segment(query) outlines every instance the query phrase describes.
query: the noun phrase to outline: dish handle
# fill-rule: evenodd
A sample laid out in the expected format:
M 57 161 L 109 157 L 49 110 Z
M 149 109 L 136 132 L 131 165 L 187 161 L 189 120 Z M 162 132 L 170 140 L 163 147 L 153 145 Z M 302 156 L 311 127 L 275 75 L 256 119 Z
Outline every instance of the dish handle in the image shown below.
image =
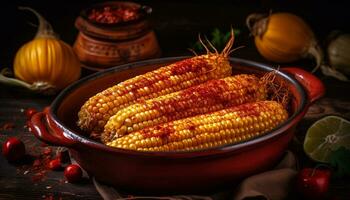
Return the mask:
M 64 132 L 59 128 L 57 126 L 53 120 L 49 117 L 49 107 L 47 107 L 41 112 L 39 112 L 33 115 L 31 119 L 29 124 L 31 131 L 37 138 L 46 143 L 51 145 L 58 146 L 72 147 L 72 145 L 76 143 L 73 139 L 66 136 Z
M 307 92 L 309 105 L 313 104 L 316 100 L 320 99 L 325 93 L 325 87 L 321 80 L 317 77 L 311 73 L 300 68 L 292 67 L 287 67 L 282 69 L 282 71 L 284 71 L 290 74 L 305 88 L 306 92 Z

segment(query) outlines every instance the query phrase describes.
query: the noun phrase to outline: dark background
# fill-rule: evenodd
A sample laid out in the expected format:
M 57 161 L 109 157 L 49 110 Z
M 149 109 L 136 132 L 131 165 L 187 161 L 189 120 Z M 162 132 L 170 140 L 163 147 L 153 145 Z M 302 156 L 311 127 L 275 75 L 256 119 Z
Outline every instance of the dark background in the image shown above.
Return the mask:
M 327 36 L 332 30 L 340 30 L 346 32 L 350 32 L 350 15 L 348 3 L 344 1 L 318 0 L 306 0 L 302 1 L 294 0 L 222 0 L 203 1 L 185 0 L 180 1 L 172 0 L 153 0 L 149 1 L 135 1 L 153 7 L 153 13 L 151 18 L 164 56 L 174 56 L 187 54 L 191 54 L 187 49 L 195 42 L 199 33 L 207 34 L 215 27 L 228 31 L 231 26 L 241 30 L 241 34 L 237 38 L 235 46 L 243 45 L 247 47 L 235 52 L 233 56 L 248 58 L 260 61 L 266 61 L 261 58 L 256 51 L 253 42 L 245 25 L 245 19 L 250 13 L 257 12 L 261 12 L 268 13 L 271 9 L 273 12 L 286 11 L 294 13 L 302 17 L 311 27 L 314 31 L 321 44 L 325 43 Z M 74 26 L 74 22 L 80 11 L 87 6 L 103 1 L 89 0 L 59 1 L 55 0 L 46 1 L 30 0 L 16 0 L 12 1 L 2 2 L 0 17 L 2 24 L 0 42 L 1 46 L 0 59 L 0 66 L 12 67 L 14 56 L 17 50 L 26 42 L 30 41 L 34 36 L 37 28 L 29 24 L 37 24 L 37 21 L 33 14 L 26 11 L 21 11 L 16 8 L 19 6 L 29 6 L 35 9 L 40 13 L 51 23 L 55 30 L 60 36 L 60 38 L 70 44 L 74 42 L 77 32 Z

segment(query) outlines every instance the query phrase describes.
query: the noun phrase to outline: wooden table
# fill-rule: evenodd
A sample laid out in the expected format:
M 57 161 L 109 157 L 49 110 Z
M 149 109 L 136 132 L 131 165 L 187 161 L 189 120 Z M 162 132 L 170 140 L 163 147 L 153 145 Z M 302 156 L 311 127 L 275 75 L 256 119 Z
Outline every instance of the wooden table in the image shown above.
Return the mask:
M 295 12 L 308 20 L 320 38 L 324 40 L 328 32 L 334 28 L 342 28 L 346 31 L 348 27 L 342 23 L 349 14 L 341 3 L 333 4 L 326 1 L 317 2 L 324 7 L 316 8 L 312 7 L 312 2 L 298 3 L 289 2 L 285 3 L 270 1 L 257 1 L 253 5 L 240 0 L 234 1 L 214 1 L 210 3 L 191 1 L 177 2 L 179 1 L 152 1 L 147 3 L 154 8 L 153 22 L 163 53 L 163 57 L 169 56 L 190 55 L 186 48 L 191 47 L 200 32 L 208 34 L 215 26 L 227 30 L 231 25 L 241 30 L 241 34 L 237 38 L 236 46 L 243 45 L 247 47 L 235 52 L 233 56 L 266 62 L 257 52 L 247 30 L 244 25 L 244 18 L 253 11 L 266 11 L 270 8 Z M 86 180 L 79 184 L 64 183 L 62 171 L 51 171 L 47 173 L 47 179 L 40 182 L 33 182 L 30 174 L 20 169 L 20 165 L 10 164 L 0 155 L 0 199 L 49 199 L 54 196 L 54 199 L 101 199 L 91 181 Z M 25 127 L 26 118 L 22 111 L 30 106 L 40 110 L 49 105 L 54 97 L 46 97 L 29 93 L 24 90 L 0 85 L 0 127 L 8 122 L 14 123 L 14 127 L 7 130 L 0 130 L 0 144 L 10 136 L 20 137 L 25 143 L 27 149 L 34 147 L 38 150 L 42 149 L 41 144 Z M 350 101 L 349 84 L 325 77 L 318 73 L 317 74 L 326 85 L 327 92 L 324 98 L 311 107 L 306 117 L 300 122 L 296 135 L 301 142 L 305 132 L 312 122 L 324 115 L 331 114 L 339 114 L 350 118 Z M 62 39 L 72 44 L 77 32 L 74 28 L 74 19 L 82 8 L 92 3 L 81 0 L 71 4 L 64 4 L 57 1 L 43 2 L 35 2 L 28 3 L 51 21 L 57 32 L 61 34 Z M 4 24 L 11 28 L 15 24 L 19 24 L 14 30 L 5 32 L 5 37 L 14 35 L 14 31 L 21 32 L 16 39 L 3 39 L 7 52 L 0 54 L 1 66 L 11 66 L 14 54 L 18 48 L 34 34 L 34 29 L 26 25 L 27 20 L 26 16 L 15 9 L 20 4 L 16 2 L 11 4 L 7 4 L 0 17 L 13 17 L 13 22 Z M 338 180 L 331 183 L 331 194 L 341 199 L 350 199 L 350 181 Z M 307 159 L 300 146 L 293 143 L 290 148 L 298 155 L 301 166 L 313 166 L 312 162 Z M 306 60 L 290 64 L 288 66 L 300 66 L 309 69 L 313 62 Z M 328 10 L 332 23 L 321 24 L 325 16 L 321 12 Z M 91 72 L 84 71 L 84 75 Z M 64 9 L 64 14 L 60 13 Z
M 0 199 L 38 199 L 48 197 L 52 194 L 57 200 L 59 196 L 63 199 L 101 199 L 91 181 L 86 180 L 82 183 L 78 184 L 62 183 L 63 177 L 63 172 L 50 171 L 46 180 L 38 182 L 32 182 L 32 173 L 24 174 L 25 170 L 18 170 L 21 166 L 10 164 L 0 155 Z M 14 123 L 14 127 L 9 130 L 0 130 L 0 144 L 10 136 L 15 136 L 21 138 L 24 142 L 27 149 L 31 149 L 35 145 L 36 151 L 46 148 L 40 146 L 41 142 L 36 139 L 28 130 L 25 126 L 26 118 L 22 110 L 31 107 L 41 110 L 52 102 L 52 97 L 44 97 L 27 93 L 22 90 L 15 90 L 1 85 L 0 89 L 2 92 L 0 96 L 0 125 L 4 125 L 4 123 L 9 122 Z M 311 107 L 306 117 L 301 121 L 296 134 L 298 139 L 302 140 L 304 134 L 307 128 L 313 122 L 318 118 L 327 114 L 339 114 L 350 117 L 350 95 L 343 92 L 350 89 L 348 84 L 332 80 L 324 77 L 324 82 L 327 87 L 327 95 Z M 340 180 L 331 183 L 331 188 L 332 194 L 337 194 L 340 198 L 345 200 L 350 194 L 350 181 Z M 301 166 L 314 166 L 303 153 L 300 145 L 293 143 L 291 146 L 292 149 L 298 156 Z

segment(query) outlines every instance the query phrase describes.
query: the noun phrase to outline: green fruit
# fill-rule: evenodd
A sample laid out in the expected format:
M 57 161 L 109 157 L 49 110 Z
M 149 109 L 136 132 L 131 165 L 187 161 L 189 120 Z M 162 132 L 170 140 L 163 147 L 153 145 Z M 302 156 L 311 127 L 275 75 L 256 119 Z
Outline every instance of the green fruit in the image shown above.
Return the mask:
M 331 154 L 334 151 L 343 146 L 348 149 L 350 149 L 350 122 L 347 120 L 337 116 L 327 116 L 317 121 L 308 129 L 304 142 L 304 150 L 307 155 L 312 159 L 316 161 L 321 162 L 329 163 Z
M 328 59 L 330 63 L 329 64 L 334 68 L 346 74 L 350 75 L 350 53 L 349 55 L 350 49 L 350 34 L 344 34 L 337 37 L 331 42 L 330 43 L 327 50 L 328 52 Z

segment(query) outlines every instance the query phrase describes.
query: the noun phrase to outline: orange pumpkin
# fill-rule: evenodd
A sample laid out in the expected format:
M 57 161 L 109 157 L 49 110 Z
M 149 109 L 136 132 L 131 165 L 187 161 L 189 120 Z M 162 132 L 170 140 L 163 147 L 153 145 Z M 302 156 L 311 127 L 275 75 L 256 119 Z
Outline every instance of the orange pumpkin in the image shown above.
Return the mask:
M 34 39 L 23 45 L 18 51 L 14 60 L 14 72 L 16 79 L 6 77 L 1 74 L 0 81 L 14 85 L 24 86 L 32 90 L 48 94 L 54 93 L 80 78 L 81 67 L 80 63 L 71 46 L 59 39 L 58 39 L 51 26 L 39 13 L 32 9 L 24 7 L 23 9 L 33 12 L 39 18 L 39 26 L 38 31 Z
M 316 59 L 317 66 L 321 65 L 322 57 L 322 52 L 318 45 L 313 32 L 309 26 L 299 17 L 293 14 L 287 13 L 275 13 L 268 16 L 259 14 L 251 14 L 247 19 L 247 25 L 254 36 L 255 44 L 260 54 L 268 60 L 280 63 L 290 62 L 298 60 L 305 57 L 311 56 Z

